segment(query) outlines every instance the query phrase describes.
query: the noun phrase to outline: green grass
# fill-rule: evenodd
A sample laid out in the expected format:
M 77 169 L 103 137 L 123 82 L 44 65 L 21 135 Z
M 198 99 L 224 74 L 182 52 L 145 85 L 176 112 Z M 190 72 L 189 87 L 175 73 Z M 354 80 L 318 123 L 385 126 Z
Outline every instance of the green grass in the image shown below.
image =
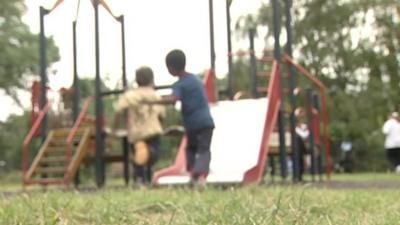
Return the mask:
M 264 187 L 247 187 L 237 189 L 223 190 L 210 188 L 203 192 L 181 189 L 133 190 L 129 189 L 115 190 L 105 190 L 92 193 L 68 192 L 53 191 L 44 193 L 38 192 L 26 193 L 0 199 L 0 224 L 228 224 L 349 224 L 399 224 L 400 214 L 400 190 L 328 190 L 303 187 L 268 188 Z
M 355 174 L 336 174 L 332 176 L 332 180 L 335 181 L 357 182 L 372 181 L 400 181 L 400 174 L 388 173 L 359 173 Z
M 225 189 L 209 187 L 202 192 L 181 188 L 134 189 L 130 188 L 107 188 L 91 192 L 63 191 L 59 189 L 54 189 L 45 192 L 37 189 L 14 194 L 0 194 L 0 224 L 118 224 L 170 224 L 195 225 L 208 224 L 212 225 L 257 224 L 319 224 L 342 224 L 351 225 L 400 224 L 400 189 L 336 189 L 316 188 L 311 185 L 305 185 L 232 187 Z M 387 180 L 400 179 L 394 174 L 362 174 L 360 175 L 346 175 L 334 176 L 332 180 L 346 181 L 351 180 L 368 181 L 378 179 Z

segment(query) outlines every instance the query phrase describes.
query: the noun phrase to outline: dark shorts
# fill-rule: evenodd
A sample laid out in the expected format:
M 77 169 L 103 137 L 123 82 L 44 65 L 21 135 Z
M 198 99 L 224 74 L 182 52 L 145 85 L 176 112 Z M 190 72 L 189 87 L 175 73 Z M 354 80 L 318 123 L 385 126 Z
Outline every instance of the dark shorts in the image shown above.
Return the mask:
M 390 149 L 386 149 L 386 151 L 387 157 L 389 161 L 392 165 L 394 167 L 398 166 L 399 164 L 400 166 L 400 148 L 388 148 Z
M 213 130 L 215 128 L 206 128 L 198 130 L 188 131 L 187 133 L 188 141 L 186 151 L 187 167 L 187 171 L 191 172 L 193 176 L 196 176 L 208 174 L 211 157 L 210 147 L 212 138 Z
M 152 175 L 153 172 L 152 167 L 158 160 L 160 154 L 161 148 L 161 137 L 159 136 L 155 136 L 145 140 L 145 141 L 149 148 L 150 152 L 150 158 L 148 164 L 143 166 L 137 165 L 133 162 L 134 176 L 134 180 L 137 182 L 151 183 Z

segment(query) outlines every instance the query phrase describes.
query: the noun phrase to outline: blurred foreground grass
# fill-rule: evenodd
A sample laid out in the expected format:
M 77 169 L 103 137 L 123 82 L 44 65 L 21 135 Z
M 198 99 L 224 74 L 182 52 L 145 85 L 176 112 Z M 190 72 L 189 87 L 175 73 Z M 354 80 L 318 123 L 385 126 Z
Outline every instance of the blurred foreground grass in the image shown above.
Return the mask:
M 237 224 L 348 224 L 400 224 L 400 189 L 339 189 L 317 188 L 310 184 L 298 185 L 286 185 L 234 187 L 223 188 L 209 187 L 201 192 L 184 188 L 135 189 L 127 187 L 110 188 L 111 184 L 122 184 L 122 180 L 110 180 L 106 188 L 100 190 L 82 191 L 55 189 L 44 191 L 38 188 L 26 191 L 10 193 L 6 191 L 0 194 L 0 224 L 170 224 L 224 224 L 228 225 Z M 357 174 L 355 175 L 336 175 L 332 177 L 334 181 L 344 182 L 385 181 L 400 180 L 400 176 L 395 174 Z M 22 190 L 15 184 L 8 184 L 6 190 Z M 2 180 L 1 187 L 4 188 L 4 181 Z

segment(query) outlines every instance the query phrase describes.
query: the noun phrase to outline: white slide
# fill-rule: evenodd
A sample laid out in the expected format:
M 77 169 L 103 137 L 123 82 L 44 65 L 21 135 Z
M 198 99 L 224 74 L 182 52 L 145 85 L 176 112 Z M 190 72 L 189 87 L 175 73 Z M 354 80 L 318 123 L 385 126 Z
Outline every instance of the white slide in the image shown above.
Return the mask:
M 215 125 L 211 146 L 211 157 L 210 172 L 207 178 L 207 183 L 239 183 L 243 181 L 245 173 L 257 164 L 262 142 L 268 105 L 268 98 L 261 98 L 259 99 L 247 99 L 232 101 L 220 101 L 215 104 L 211 105 L 211 113 L 214 119 Z M 175 168 L 175 173 L 163 173 L 155 174 L 155 184 L 183 184 L 189 182 L 189 177 L 185 171 L 184 167 L 185 163 L 181 163 L 179 168 Z

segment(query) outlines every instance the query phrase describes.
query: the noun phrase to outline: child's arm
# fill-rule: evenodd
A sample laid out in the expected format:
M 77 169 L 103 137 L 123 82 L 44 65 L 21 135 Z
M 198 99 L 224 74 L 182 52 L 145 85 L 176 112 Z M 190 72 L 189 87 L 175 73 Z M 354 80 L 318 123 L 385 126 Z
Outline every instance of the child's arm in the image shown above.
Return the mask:
M 175 95 L 166 95 L 168 96 L 163 96 L 161 99 L 157 100 L 152 100 L 154 101 L 149 100 L 145 100 L 140 103 L 147 104 L 151 104 L 149 105 L 158 104 L 166 105 L 169 104 L 175 104 L 178 99 Z
M 131 107 L 135 107 L 139 104 L 140 104 L 141 97 L 139 93 L 138 95 L 138 92 L 133 91 L 129 91 L 125 93 L 118 99 L 118 100 L 114 106 L 115 113 L 116 112 L 120 112 Z

